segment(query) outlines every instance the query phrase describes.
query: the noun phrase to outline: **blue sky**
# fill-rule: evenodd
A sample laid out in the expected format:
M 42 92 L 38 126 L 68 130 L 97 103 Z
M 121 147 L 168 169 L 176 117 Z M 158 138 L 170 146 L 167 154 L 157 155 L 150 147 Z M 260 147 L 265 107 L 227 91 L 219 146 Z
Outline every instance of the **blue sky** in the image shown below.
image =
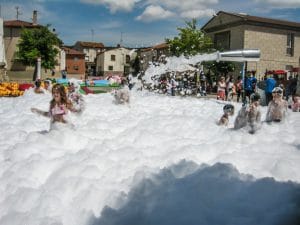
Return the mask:
M 1 12 L 1 16 L 6 20 L 16 19 L 16 6 L 18 6 L 21 13 L 19 20 L 31 21 L 33 9 L 38 11 L 38 23 L 43 25 L 48 24 L 55 28 L 60 39 L 67 45 L 72 45 L 77 41 L 90 41 L 101 42 L 106 46 L 115 46 L 120 42 L 122 36 L 123 45 L 129 47 L 142 47 L 149 46 L 164 42 L 165 38 L 172 38 L 178 35 L 177 27 L 185 27 L 185 22 L 193 18 L 197 19 L 199 28 L 203 25 L 216 13 L 220 10 L 239 13 L 240 12 L 255 16 L 267 17 L 293 21 L 300 23 L 300 0 L 21 0 L 0 0 Z

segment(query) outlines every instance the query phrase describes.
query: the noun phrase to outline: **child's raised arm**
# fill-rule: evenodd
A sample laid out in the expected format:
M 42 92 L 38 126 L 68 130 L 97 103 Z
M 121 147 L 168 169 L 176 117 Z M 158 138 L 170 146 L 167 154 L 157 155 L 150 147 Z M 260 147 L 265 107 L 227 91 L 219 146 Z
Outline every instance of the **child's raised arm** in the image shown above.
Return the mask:
M 36 108 L 31 108 L 31 110 L 32 112 L 46 117 L 50 117 L 50 113 L 45 111 L 40 110 Z

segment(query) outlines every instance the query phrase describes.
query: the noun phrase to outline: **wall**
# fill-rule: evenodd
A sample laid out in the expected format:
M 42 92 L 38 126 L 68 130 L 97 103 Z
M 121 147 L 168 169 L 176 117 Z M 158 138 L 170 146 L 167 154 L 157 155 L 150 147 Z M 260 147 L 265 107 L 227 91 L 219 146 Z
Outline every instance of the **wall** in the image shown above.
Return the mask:
M 76 55 L 72 54 L 70 55 L 66 55 L 66 62 L 67 72 L 70 74 L 85 74 L 85 64 L 84 55 L 80 54 L 81 55 Z M 78 69 L 77 71 L 75 68 L 76 66 Z
M 245 26 L 245 44 L 244 48 L 257 48 L 261 50 L 261 57 L 259 63 L 248 63 L 248 70 L 257 69 L 257 76 L 263 76 L 266 70 L 285 70 L 287 65 L 291 65 L 294 67 L 299 67 L 300 45 L 300 32 L 291 31 L 287 30 L 282 30 L 264 27 L 252 26 Z M 290 56 L 286 55 L 287 35 L 289 33 L 295 33 L 294 56 Z

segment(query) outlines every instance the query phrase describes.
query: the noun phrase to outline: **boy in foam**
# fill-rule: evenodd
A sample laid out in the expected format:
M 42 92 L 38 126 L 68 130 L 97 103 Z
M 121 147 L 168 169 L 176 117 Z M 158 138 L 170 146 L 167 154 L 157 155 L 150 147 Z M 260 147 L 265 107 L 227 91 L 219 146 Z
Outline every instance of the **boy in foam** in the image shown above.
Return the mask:
M 231 104 L 227 104 L 223 107 L 223 111 L 224 113 L 218 122 L 218 125 L 222 125 L 227 126 L 229 122 L 229 116 L 232 116 L 234 113 L 234 106 Z
M 275 87 L 272 91 L 272 95 L 273 99 L 269 102 L 267 114 L 266 119 L 267 122 L 280 122 L 285 118 L 287 111 L 288 104 L 286 100 L 283 99 L 283 92 L 282 88 L 278 87 Z
M 259 129 L 261 122 L 260 102 L 260 95 L 257 93 L 255 93 L 250 96 L 251 102 L 250 106 L 249 107 L 247 117 L 247 122 L 249 123 L 251 130 L 248 132 L 253 133 L 254 133 Z
M 253 93 L 250 97 L 251 102 L 249 106 L 247 108 L 247 105 L 242 106 L 242 107 L 239 112 L 237 117 L 236 117 L 234 125 L 234 129 L 239 129 L 247 126 L 248 125 L 250 126 L 250 130 L 249 133 L 255 133 L 255 132 L 260 126 L 261 121 L 260 102 L 260 95 L 257 93 Z

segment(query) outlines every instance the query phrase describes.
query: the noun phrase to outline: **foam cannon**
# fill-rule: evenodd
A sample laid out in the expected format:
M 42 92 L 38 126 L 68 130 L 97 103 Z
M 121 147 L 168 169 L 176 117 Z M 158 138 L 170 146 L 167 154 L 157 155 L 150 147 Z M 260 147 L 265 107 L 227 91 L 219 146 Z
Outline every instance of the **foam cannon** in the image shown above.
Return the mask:
M 242 62 L 255 61 L 259 61 L 260 59 L 260 50 L 258 49 L 244 49 L 242 50 L 237 50 L 221 52 L 217 52 L 217 60 L 215 61 L 227 61 Z

